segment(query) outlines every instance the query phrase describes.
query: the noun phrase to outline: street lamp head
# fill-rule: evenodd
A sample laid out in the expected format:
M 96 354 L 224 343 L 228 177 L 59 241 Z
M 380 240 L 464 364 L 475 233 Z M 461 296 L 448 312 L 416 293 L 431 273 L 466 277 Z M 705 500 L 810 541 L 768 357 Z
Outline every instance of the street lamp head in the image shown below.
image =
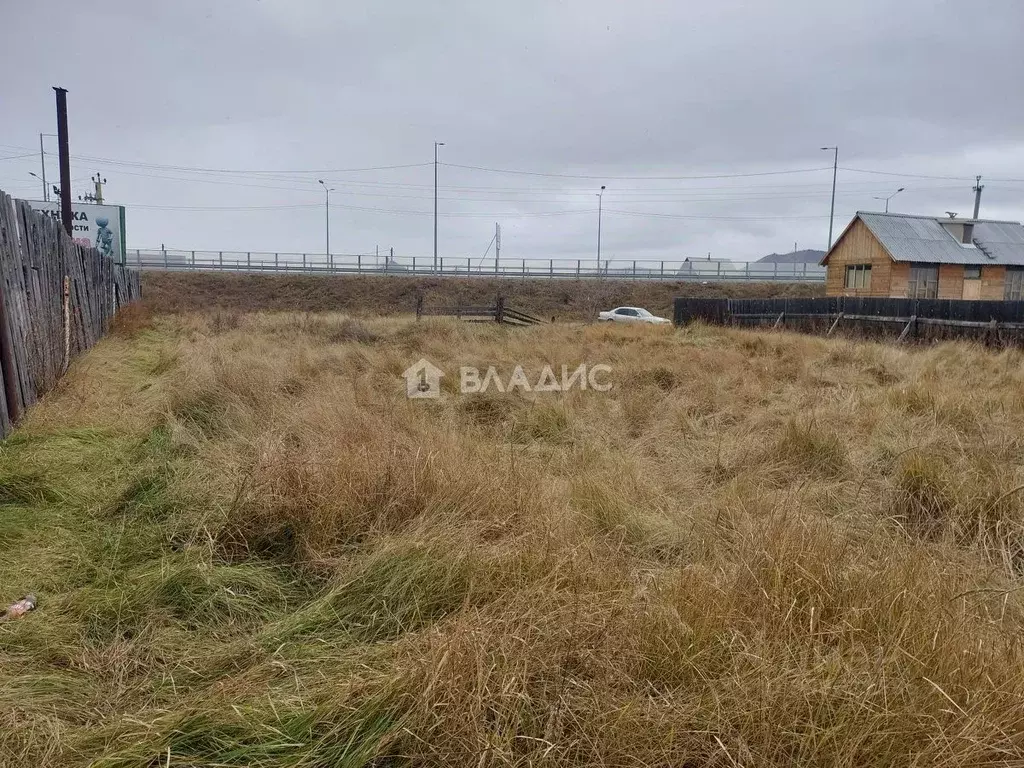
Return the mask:
M 602 185 L 601 188 L 602 191 L 606 189 L 606 185 Z
M 896 192 L 899 193 L 905 190 L 905 187 L 901 187 L 897 189 Z
M 321 185 L 325 185 L 325 183 L 323 179 L 318 179 L 318 181 Z

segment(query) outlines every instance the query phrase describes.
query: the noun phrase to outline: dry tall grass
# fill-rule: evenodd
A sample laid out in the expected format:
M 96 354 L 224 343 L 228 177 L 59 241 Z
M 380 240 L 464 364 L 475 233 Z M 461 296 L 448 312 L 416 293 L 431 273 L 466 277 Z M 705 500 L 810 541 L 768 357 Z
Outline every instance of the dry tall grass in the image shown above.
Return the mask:
M 330 316 L 219 314 L 134 321 L 90 352 L 0 450 L 0 598 L 37 592 L 41 609 L 0 629 L 0 764 L 52 766 L 371 766 L 428 765 L 775 766 L 1010 765 L 1024 761 L 1021 580 L 1024 567 L 1024 355 L 958 345 L 913 349 L 789 335 L 702 328 L 502 327 Z M 612 392 L 455 395 L 452 378 L 460 364 L 539 370 L 586 362 L 612 365 Z M 440 401 L 409 402 L 399 373 L 422 355 L 449 371 Z

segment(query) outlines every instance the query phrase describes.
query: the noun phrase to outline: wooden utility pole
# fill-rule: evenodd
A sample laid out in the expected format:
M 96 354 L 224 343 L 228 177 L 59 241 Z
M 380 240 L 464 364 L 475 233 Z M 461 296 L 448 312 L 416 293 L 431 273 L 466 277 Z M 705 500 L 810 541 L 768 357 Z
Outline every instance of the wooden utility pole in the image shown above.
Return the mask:
M 54 87 L 56 98 L 57 120 L 59 152 L 60 176 L 61 220 L 67 234 L 73 238 L 73 217 L 72 208 L 69 139 L 67 107 L 67 90 L 60 87 Z

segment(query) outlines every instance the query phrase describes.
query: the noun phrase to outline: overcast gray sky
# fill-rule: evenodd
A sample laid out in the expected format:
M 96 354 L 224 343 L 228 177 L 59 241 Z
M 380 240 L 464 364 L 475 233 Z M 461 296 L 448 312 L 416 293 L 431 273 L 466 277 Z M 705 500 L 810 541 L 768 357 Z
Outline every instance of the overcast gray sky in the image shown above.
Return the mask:
M 1012 0 L 861 0 L 842 4 L 818 0 L 655 0 L 493 1 L 179 0 L 175 2 L 4 0 L 0 42 L 0 188 L 20 197 L 39 197 L 38 133 L 55 133 L 53 84 L 68 88 L 74 195 L 86 193 L 92 172 L 107 177 L 106 200 L 126 206 L 128 247 L 323 252 L 324 246 L 323 177 L 332 185 L 332 252 L 354 253 L 394 247 L 398 257 L 432 254 L 433 141 L 445 141 L 440 151 L 440 254 L 479 259 L 501 221 L 503 258 L 594 258 L 598 188 L 605 183 L 602 254 L 605 258 L 674 260 L 709 253 L 739 259 L 826 245 L 832 157 L 821 146 L 840 145 L 836 232 L 859 210 L 880 210 L 873 198 L 906 187 L 892 202 L 893 210 L 931 214 L 971 211 L 973 175 L 984 175 L 983 216 L 1024 219 L 1024 2 Z M 57 176 L 55 140 L 48 138 L 47 176 Z

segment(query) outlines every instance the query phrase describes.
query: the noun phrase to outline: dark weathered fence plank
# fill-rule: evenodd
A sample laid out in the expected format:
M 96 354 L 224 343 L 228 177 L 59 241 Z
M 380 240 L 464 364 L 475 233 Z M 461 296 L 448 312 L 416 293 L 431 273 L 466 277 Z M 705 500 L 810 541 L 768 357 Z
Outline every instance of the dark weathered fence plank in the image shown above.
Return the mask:
M 755 299 L 704 299 L 679 297 L 674 301 L 674 323 L 681 325 L 697 320 L 714 324 L 761 326 L 773 323 L 775 327 L 833 335 L 840 332 L 872 336 L 890 336 L 902 341 L 911 337 L 921 340 L 965 338 L 988 343 L 1024 345 L 1024 301 L 985 301 L 851 297 Z

